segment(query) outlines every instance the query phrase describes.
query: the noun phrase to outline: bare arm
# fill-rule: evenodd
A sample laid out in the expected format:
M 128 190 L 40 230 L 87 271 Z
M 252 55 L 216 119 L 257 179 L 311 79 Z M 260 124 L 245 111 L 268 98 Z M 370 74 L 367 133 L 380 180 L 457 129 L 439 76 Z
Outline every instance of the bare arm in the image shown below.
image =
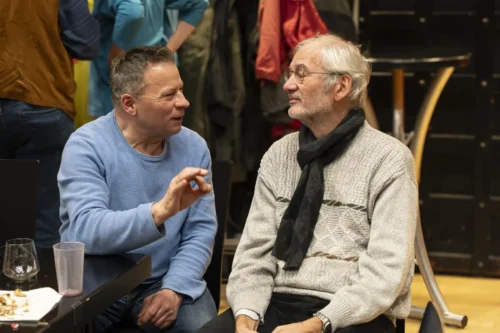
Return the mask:
M 179 21 L 178 27 L 177 28 L 174 33 L 168 41 L 166 45 L 166 47 L 172 51 L 172 52 L 176 52 L 184 42 L 192 33 L 195 29 L 195 26 L 192 25 L 183 21 Z

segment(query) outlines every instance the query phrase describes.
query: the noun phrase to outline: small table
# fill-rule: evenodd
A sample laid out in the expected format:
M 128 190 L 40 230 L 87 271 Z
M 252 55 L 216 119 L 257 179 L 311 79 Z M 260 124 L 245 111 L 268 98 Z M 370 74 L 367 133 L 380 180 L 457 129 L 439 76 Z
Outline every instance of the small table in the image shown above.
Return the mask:
M 47 324 L 31 327 L 19 322 L 19 328 L 14 331 L 9 324 L 0 324 L 0 333 L 13 332 L 27 333 L 52 332 L 63 332 L 67 333 L 78 332 L 92 332 L 92 320 L 115 301 L 135 288 L 150 276 L 152 272 L 150 256 L 86 256 L 84 262 L 83 295 L 72 297 L 63 297 L 60 301 L 40 322 Z M 25 290 L 43 287 L 50 287 L 57 291 L 57 281 L 55 269 L 53 249 L 37 249 L 40 271 L 36 277 L 21 285 Z M 0 289 L 15 289 L 15 282 L 9 279 L 0 273 Z

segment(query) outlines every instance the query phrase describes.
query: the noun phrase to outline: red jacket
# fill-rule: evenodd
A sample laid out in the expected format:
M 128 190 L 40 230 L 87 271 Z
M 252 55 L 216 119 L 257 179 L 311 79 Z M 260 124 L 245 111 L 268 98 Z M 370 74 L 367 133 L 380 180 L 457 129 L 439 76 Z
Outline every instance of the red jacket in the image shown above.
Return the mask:
M 320 17 L 312 0 L 261 0 L 259 4 L 258 25 L 259 23 L 259 44 L 256 62 L 256 75 L 257 79 L 278 82 L 281 74 L 284 69 L 288 67 L 290 53 L 300 41 L 314 36 L 318 33 L 324 34 L 328 32 L 328 28 Z

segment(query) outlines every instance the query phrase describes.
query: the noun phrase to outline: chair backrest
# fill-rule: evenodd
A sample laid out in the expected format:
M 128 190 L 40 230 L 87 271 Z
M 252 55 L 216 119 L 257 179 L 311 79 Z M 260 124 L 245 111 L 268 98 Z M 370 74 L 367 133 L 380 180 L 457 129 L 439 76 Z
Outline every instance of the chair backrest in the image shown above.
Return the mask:
M 218 225 L 211 262 L 204 276 L 208 288 L 215 302 L 218 311 L 220 302 L 220 293 L 222 277 L 222 268 L 223 248 L 225 235 L 227 211 L 229 206 L 231 177 L 231 171 L 232 163 L 229 161 L 214 161 L 212 168 L 212 177 Z
M 39 182 L 39 161 L 35 160 L 22 160 L 0 159 L 0 246 L 3 246 L 7 240 L 14 238 L 29 238 L 34 239 L 35 234 L 37 210 L 37 197 Z
M 437 311 L 431 301 L 427 304 L 419 331 L 419 333 L 443 333 L 444 331 L 442 322 L 440 317 Z

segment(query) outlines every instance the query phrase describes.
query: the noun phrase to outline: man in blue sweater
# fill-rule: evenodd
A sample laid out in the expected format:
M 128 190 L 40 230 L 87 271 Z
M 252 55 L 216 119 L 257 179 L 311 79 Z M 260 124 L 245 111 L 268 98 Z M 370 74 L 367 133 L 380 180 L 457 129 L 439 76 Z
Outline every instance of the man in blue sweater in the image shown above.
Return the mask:
M 110 332 L 130 315 L 145 332 L 192 332 L 217 315 L 215 305 L 203 277 L 210 260 L 217 226 L 213 193 L 211 183 L 211 159 L 206 143 L 198 134 L 181 126 L 185 110 L 190 105 L 182 93 L 183 86 L 172 51 L 164 47 L 143 46 L 134 48 L 117 58 L 113 63 L 110 80 L 114 110 L 107 115 L 85 125 L 72 134 L 65 147 L 58 177 L 61 199 L 61 241 L 79 241 L 85 243 L 85 252 L 89 254 L 148 254 L 152 256 L 153 275 L 130 294 L 116 302 L 95 321 L 98 332 Z

